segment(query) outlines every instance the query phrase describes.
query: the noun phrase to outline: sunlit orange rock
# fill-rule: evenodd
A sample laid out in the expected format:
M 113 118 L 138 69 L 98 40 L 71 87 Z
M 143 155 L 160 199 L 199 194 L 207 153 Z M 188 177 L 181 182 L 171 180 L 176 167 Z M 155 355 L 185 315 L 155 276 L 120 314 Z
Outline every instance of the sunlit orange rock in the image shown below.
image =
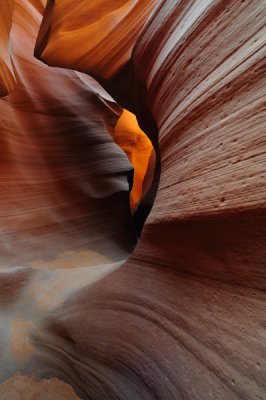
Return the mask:
M 134 174 L 131 191 L 130 192 L 130 205 L 133 214 L 141 200 L 150 188 L 152 183 L 154 171 L 155 160 L 155 156 L 152 144 L 148 137 L 140 128 L 135 115 L 127 110 L 123 110 L 114 100 L 94 79 L 87 75 L 77 72 L 77 74 L 81 80 L 93 90 L 94 90 L 96 95 L 99 96 L 106 106 L 110 108 L 117 116 L 117 121 L 114 126 L 109 127 L 109 132 L 114 140 L 123 150 L 126 154 L 130 162 L 134 168 Z
M 50 65 L 74 69 L 105 78 L 109 78 L 119 71 L 124 64 L 129 60 L 136 39 L 145 22 L 159 0 L 88 0 L 80 0 L 74 3 L 72 0 L 54 1 L 49 0 L 47 6 L 44 20 L 38 38 L 36 50 L 36 55 Z
M 135 115 L 126 110 L 124 110 L 116 125 L 113 135 L 115 142 L 124 150 L 133 166 L 134 166 L 134 177 L 132 189 L 130 195 L 130 202 L 132 211 L 134 211 L 138 205 L 142 197 L 143 192 L 145 189 L 143 186 L 144 179 L 147 172 L 149 161 L 153 150 L 152 143 L 143 131 L 139 127 Z
M 9 37 L 10 31 L 12 23 L 12 17 L 14 5 L 14 0 L 5 0 L 0 2 L 0 96 L 4 96 L 13 89 L 16 81 L 11 59 Z

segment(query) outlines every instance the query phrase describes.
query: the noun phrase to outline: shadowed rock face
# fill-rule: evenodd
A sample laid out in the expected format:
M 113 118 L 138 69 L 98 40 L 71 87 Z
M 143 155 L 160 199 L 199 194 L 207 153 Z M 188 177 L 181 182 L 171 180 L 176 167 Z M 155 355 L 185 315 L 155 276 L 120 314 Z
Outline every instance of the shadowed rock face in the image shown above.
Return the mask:
M 132 247 L 132 233 L 128 203 L 128 176 L 132 168 L 125 155 L 113 141 L 108 131 L 113 131 L 122 111 L 115 103 L 105 99 L 103 94 L 97 92 L 97 87 L 91 87 L 74 72 L 50 68 L 36 60 L 32 56 L 41 16 L 38 10 L 28 2 L 18 1 L 16 4 L 11 38 L 13 53 L 12 57 L 18 80 L 15 90 L 8 96 L 1 100 L 1 170 L 5 172 L 2 176 L 1 203 L 1 225 L 2 263 L 21 265 L 40 259 L 55 257 L 59 251 L 82 250 L 90 247 L 96 251 L 100 248 L 111 259 L 118 259 Z
M 68 53 L 73 38 L 82 42 L 86 14 L 96 16 L 87 1 L 75 7 L 76 2 L 68 0 L 64 2 L 48 2 L 36 51 L 49 64 L 71 68 L 97 75 L 121 105 L 133 110 L 156 146 L 153 118 L 158 128 L 157 148 L 160 152 L 161 168 L 159 187 L 154 205 L 134 253 L 124 263 L 121 240 L 127 238 L 127 250 L 132 246 L 126 177 L 130 167 L 126 158 L 110 138 L 103 152 L 92 158 L 92 152 L 98 137 L 106 144 L 107 129 L 111 132 L 121 110 L 113 101 L 110 109 L 93 84 L 85 85 L 86 79 L 74 72 L 47 67 L 35 61 L 43 80 L 34 79 L 30 64 L 23 70 L 19 56 L 16 67 L 23 77 L 16 88 L 18 99 L 23 87 L 30 96 L 30 109 L 40 116 L 41 99 L 51 92 L 45 102 L 47 117 L 37 129 L 44 127 L 41 141 L 32 148 L 32 119 L 28 123 L 29 141 L 17 144 L 20 131 L 26 137 L 24 125 L 20 124 L 3 154 L 13 154 L 17 147 L 23 156 L 27 146 L 42 153 L 42 174 L 46 173 L 48 152 L 44 148 L 56 147 L 55 158 L 62 158 L 61 173 L 66 175 L 70 165 L 79 169 L 82 161 L 90 164 L 94 159 L 95 171 L 105 167 L 111 172 L 86 176 L 88 217 L 89 233 L 83 225 L 85 216 L 79 214 L 80 225 L 71 230 L 70 241 L 62 219 L 57 219 L 58 232 L 46 251 L 47 256 L 57 250 L 57 256 L 52 260 L 38 258 L 31 266 L 36 268 L 4 270 L 0 279 L 3 283 L 5 312 L 1 316 L 5 324 L 3 339 L 6 378 L 17 369 L 29 372 L 33 369 L 39 378 L 55 376 L 70 384 L 82 399 L 168 399 L 247 399 L 264 399 L 266 391 L 265 248 L 265 191 L 266 145 L 263 133 L 265 122 L 263 87 L 265 83 L 265 8 L 262 0 L 248 1 L 162 1 L 154 10 L 142 31 L 138 33 L 130 62 L 119 70 L 129 54 L 121 64 L 109 55 L 108 41 L 101 42 L 102 48 L 96 46 L 91 31 L 86 29 L 88 42 L 93 44 L 95 58 L 88 59 L 85 46 Z M 62 210 L 70 203 L 74 215 L 79 209 L 80 190 L 75 202 L 67 180 L 59 205 Z M 1 102 L 13 109 L 27 105 L 28 100 L 17 103 L 15 91 Z M 18 235 L 14 253 L 18 264 L 29 251 L 22 251 L 19 244 L 24 236 Z M 93 207 L 89 205 L 96 188 L 107 203 L 108 211 L 97 201 Z M 104 19 L 111 1 L 99 2 L 98 17 Z M 2 218 L 17 226 L 21 211 L 11 218 L 5 209 Z M 57 137 L 53 117 L 68 126 Z M 102 56 L 111 75 L 98 68 L 97 54 Z M 40 224 L 42 215 L 32 206 L 28 213 Z M 80 236 L 86 245 L 77 254 L 69 244 L 80 243 Z M 9 164 L 12 172 L 22 159 L 12 157 Z M 70 157 L 60 154 L 67 143 L 72 150 Z M 60 253 L 56 246 L 66 235 L 64 251 Z M 44 192 L 53 194 L 58 205 L 57 186 Z M 20 0 L 16 15 L 22 15 L 25 3 Z M 102 241 L 95 255 L 94 235 Z M 71 183 L 83 188 L 76 173 Z M 82 139 L 85 124 L 88 152 Z M 110 240 L 107 227 L 118 234 Z M 111 204 L 109 191 L 119 198 Z M 132 16 L 132 26 L 138 26 L 137 17 Z M 115 264 L 101 258 L 111 255 Z M 18 210 L 27 210 L 20 199 Z M 73 146 L 73 133 L 79 145 Z M 54 32 L 67 32 L 58 37 Z M 63 51 L 69 60 L 61 58 Z M 23 186 L 20 194 L 27 195 Z M 24 347 L 18 346 L 23 337 Z M 20 34 L 15 41 L 19 47 Z M 109 215 L 110 225 L 104 223 Z M 72 159 L 73 148 L 77 155 Z

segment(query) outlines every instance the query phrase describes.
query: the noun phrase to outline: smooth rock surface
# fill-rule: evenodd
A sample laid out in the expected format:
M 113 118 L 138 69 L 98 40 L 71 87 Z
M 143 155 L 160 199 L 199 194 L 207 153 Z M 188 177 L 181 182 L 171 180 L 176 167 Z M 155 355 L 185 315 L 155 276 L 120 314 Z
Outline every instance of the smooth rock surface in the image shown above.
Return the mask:
M 48 0 L 45 16 L 40 31 L 37 43 L 36 55 L 50 65 L 59 66 L 73 69 L 103 77 L 107 79 L 116 74 L 130 58 L 132 49 L 140 31 L 154 7 L 158 4 L 158 0 L 119 0 L 113 1 L 107 0 L 80 0 L 76 2 L 69 0 L 60 1 Z

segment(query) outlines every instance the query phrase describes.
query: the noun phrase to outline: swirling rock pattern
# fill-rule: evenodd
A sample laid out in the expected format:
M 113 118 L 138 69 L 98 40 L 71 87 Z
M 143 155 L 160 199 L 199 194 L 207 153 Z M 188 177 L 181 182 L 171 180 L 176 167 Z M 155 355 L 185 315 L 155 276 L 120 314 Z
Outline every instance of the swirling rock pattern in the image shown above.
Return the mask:
M 132 168 L 125 155 L 113 141 L 108 131 L 113 130 L 122 111 L 117 107 L 110 107 L 94 88 L 90 88 L 75 72 L 49 68 L 32 57 L 33 50 L 41 16 L 36 8 L 28 2 L 18 1 L 16 4 L 12 34 L 13 61 L 18 75 L 18 83 L 14 91 L 1 102 L 1 169 L 6 173 L 2 175 L 1 224 L 2 263 L 6 260 L 9 265 L 14 254 L 13 265 L 22 264 L 25 256 L 25 263 L 45 256 L 45 252 L 50 255 L 62 251 L 86 247 L 93 243 L 94 249 L 106 246 L 107 242 L 112 243 L 112 250 L 115 260 L 120 258 L 121 251 L 131 246 L 130 233 L 128 237 L 123 227 L 130 225 L 130 217 L 128 207 L 128 175 Z M 115 251 L 115 243 L 120 234 L 121 239 Z M 95 211 L 102 207 L 102 214 Z M 95 226 L 91 222 L 91 218 L 95 218 Z M 28 18 L 29 24 L 24 23 Z
M 159 133 L 158 142 L 161 160 L 161 177 L 155 202 L 138 244 L 130 258 L 116 271 L 107 270 L 104 277 L 94 269 L 89 280 L 76 269 L 79 283 L 74 283 L 73 274 L 64 276 L 65 287 L 72 287 L 72 295 L 57 297 L 41 320 L 31 328 L 16 320 L 16 324 L 32 331 L 28 344 L 34 348 L 31 360 L 39 376 L 53 375 L 70 383 L 83 399 L 168 399 L 221 399 L 264 399 L 266 391 L 265 250 L 265 163 L 266 144 L 262 130 L 265 123 L 263 88 L 265 81 L 265 8 L 262 0 L 248 1 L 239 0 L 179 1 L 164 0 L 154 10 L 135 43 L 131 61 L 110 80 L 111 95 L 116 98 L 123 92 L 121 106 L 131 105 L 140 120 L 152 125 L 146 114 L 148 108 L 155 119 Z M 47 48 L 64 44 L 45 29 L 45 43 L 42 29 L 39 44 L 42 56 Z M 56 3 L 49 2 L 42 26 L 56 30 Z M 93 67 L 93 58 L 84 68 L 106 80 L 105 72 Z M 67 66 L 54 52 L 50 63 L 61 66 Z M 133 79 L 134 92 L 125 93 L 125 82 Z M 62 13 L 62 20 L 71 24 L 70 12 Z M 73 56 L 71 67 L 80 70 L 80 65 Z M 79 58 L 83 59 L 85 49 L 79 48 Z M 106 52 L 104 60 L 113 65 Z M 40 278 L 35 278 L 34 286 L 40 285 Z M 83 3 L 83 13 L 91 6 Z M 41 306 L 47 298 L 39 298 Z M 9 275 L 6 281 L 13 285 Z

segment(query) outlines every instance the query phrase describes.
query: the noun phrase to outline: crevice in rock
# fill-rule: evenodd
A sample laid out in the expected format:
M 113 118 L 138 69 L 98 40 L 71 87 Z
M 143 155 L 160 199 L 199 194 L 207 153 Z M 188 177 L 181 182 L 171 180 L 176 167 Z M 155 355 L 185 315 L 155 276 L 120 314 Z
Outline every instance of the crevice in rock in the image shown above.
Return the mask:
M 149 108 L 149 101 L 145 84 L 137 79 L 135 75 L 134 66 L 131 59 L 120 71 L 117 75 L 110 80 L 104 80 L 95 75 L 94 77 L 102 86 L 115 100 L 120 106 L 128 110 L 136 116 L 139 126 L 151 141 L 154 151 L 155 161 L 152 182 L 149 189 L 142 198 L 133 216 L 138 236 L 140 237 L 145 222 L 153 206 L 159 185 L 161 169 L 161 163 L 159 146 L 158 141 L 158 128 L 154 117 Z

